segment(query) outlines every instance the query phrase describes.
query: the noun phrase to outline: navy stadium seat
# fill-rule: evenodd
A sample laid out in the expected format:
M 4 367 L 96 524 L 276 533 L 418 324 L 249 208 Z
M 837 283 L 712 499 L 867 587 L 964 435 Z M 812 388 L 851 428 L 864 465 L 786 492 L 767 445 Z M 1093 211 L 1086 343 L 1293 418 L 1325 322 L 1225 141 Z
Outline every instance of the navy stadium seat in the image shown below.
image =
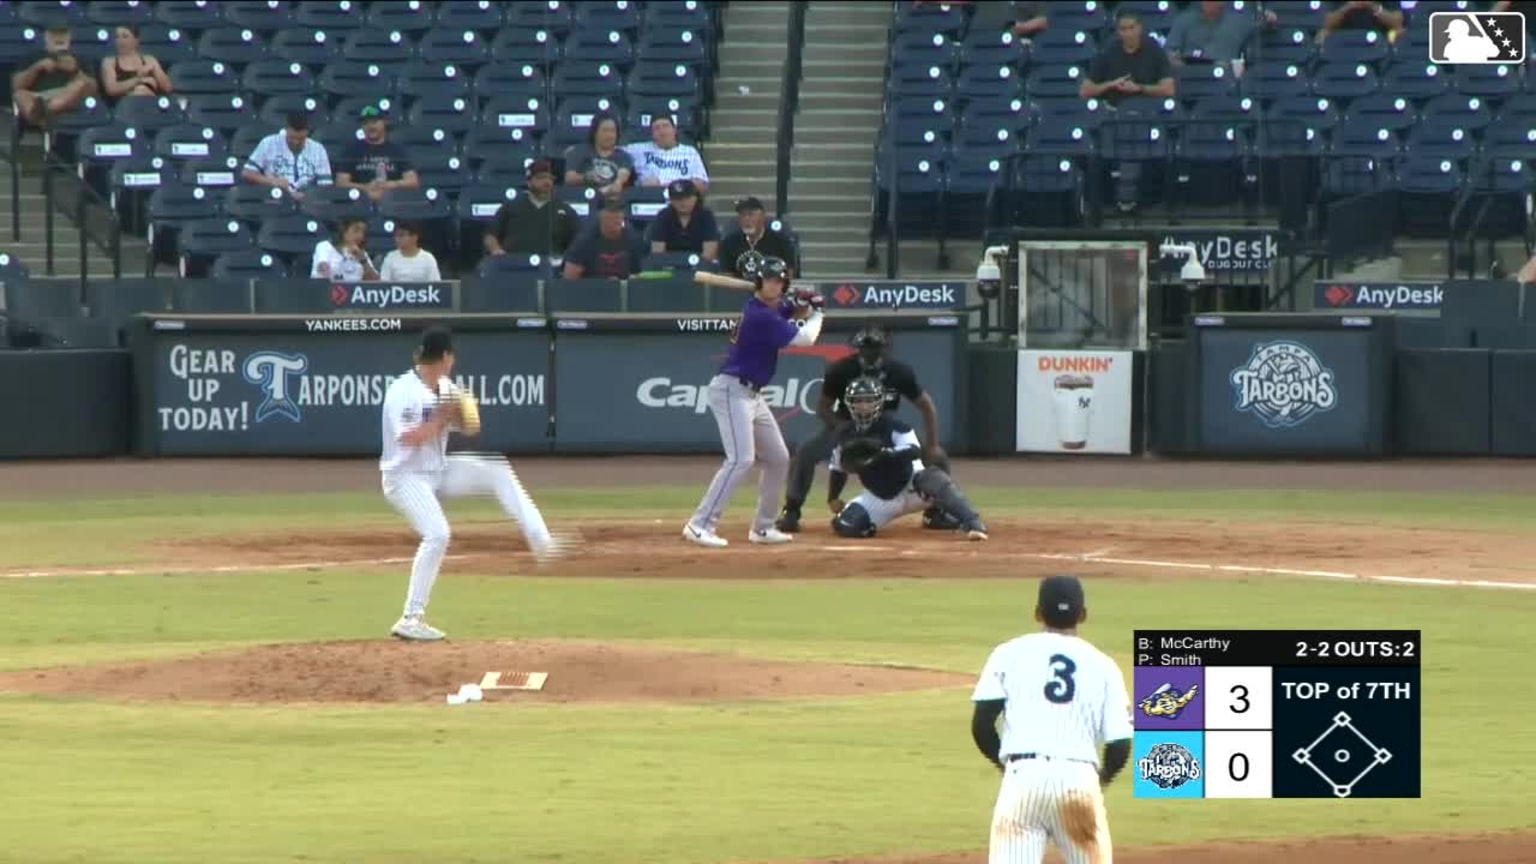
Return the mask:
M 527 165 L 539 151 L 534 137 L 521 128 L 499 129 L 482 126 L 466 135 L 460 154 L 479 170 L 483 170 L 488 165 L 508 166 L 515 173 L 516 181 L 520 186 L 525 178 L 524 171 Z
M 108 27 L 115 27 L 124 24 L 137 25 L 141 27 L 154 21 L 154 4 L 132 0 L 93 0 L 86 7 L 86 19 L 92 23 Z
M 708 5 L 700 0 L 683 0 L 683 2 L 652 3 L 647 7 L 641 34 L 657 30 L 693 32 L 707 39 L 713 31 L 713 24 Z
M 1384 92 L 1419 101 L 1427 100 L 1447 92 L 1452 84 L 1452 77 L 1447 70 L 1426 60 L 1399 59 L 1388 67 L 1382 78 L 1382 87 Z
M 1482 144 L 1483 152 L 1489 156 L 1504 157 L 1527 158 L 1531 153 L 1536 152 L 1536 113 L 1520 116 L 1501 116 L 1500 122 L 1493 124 L 1484 132 Z
M 1456 68 L 1456 88 L 1464 94 L 1486 98 L 1497 98 L 1509 96 L 1518 91 L 1521 86 L 1518 66 L 1506 65 L 1464 65 Z
M 1413 158 L 1426 158 L 1461 160 L 1469 159 L 1478 148 L 1472 130 L 1457 125 L 1454 120 L 1427 116 L 1424 121 L 1408 133 L 1405 143 L 1406 152 Z
M 1226 65 L 1205 63 L 1203 64 L 1189 64 L 1178 68 L 1176 74 L 1176 90 L 1177 98 L 1184 102 L 1193 103 L 1214 97 L 1227 96 L 1236 92 L 1237 82 Z
M 1510 96 L 1501 103 L 1497 112 L 1498 120 L 1503 121 L 1520 118 L 1519 122 L 1523 123 L 1532 118 L 1536 118 L 1536 93 L 1528 93 L 1522 92 Z
M 147 265 L 172 260 L 177 247 L 177 239 L 181 228 L 189 223 L 219 217 L 219 207 L 214 195 L 207 189 L 187 183 L 178 182 L 160 186 L 150 195 L 146 208 L 148 223 Z
M 972 27 L 961 42 L 960 59 L 961 66 L 1006 64 L 1017 66 L 1028 56 L 1028 48 L 1009 30 L 998 31 Z
M 1391 167 L 1397 159 L 1358 153 L 1331 155 L 1322 165 L 1321 198 L 1325 201 L 1384 190 L 1394 185 Z
M 217 0 L 190 0 L 190 2 L 162 2 L 154 4 L 153 13 L 157 21 L 168 26 L 191 30 L 204 30 L 219 26 L 224 22 L 223 12 L 225 4 Z
M 414 45 L 408 32 L 400 28 L 380 29 L 364 28 L 349 32 L 344 39 L 342 56 L 345 62 L 357 64 L 404 64 L 415 57 Z M 348 70 L 355 73 L 357 69 L 367 69 L 366 65 L 359 67 L 352 67 Z M 374 6 L 393 4 L 383 3 Z
M 1056 20 L 1057 14 L 1054 7 L 1051 12 L 1052 26 L 1033 40 L 1031 60 L 1033 66 L 1078 64 L 1089 66 L 1100 50 L 1092 32 L 1084 29 L 1072 29 L 1067 25 L 1057 25 Z
M 1049 14 L 1052 28 L 1058 28 L 1095 32 L 1107 29 L 1112 23 L 1107 8 L 1107 4 L 1093 0 L 1057 0 L 1051 4 Z
M 561 0 L 537 0 L 537 2 L 514 3 L 507 9 L 506 22 L 509 28 L 526 29 L 544 29 L 561 38 L 570 31 L 573 25 L 572 3 Z
M 1374 30 L 1355 30 L 1345 29 L 1333 33 L 1321 45 L 1320 60 L 1325 63 L 1337 63 L 1352 64 L 1359 63 L 1378 64 L 1387 59 L 1390 51 L 1390 44 L 1384 34 Z
M 635 61 L 634 45 L 626 34 L 617 30 L 577 30 L 570 35 L 563 44 L 563 58 L 568 61 L 602 62 L 626 68 Z
M 71 53 L 75 55 L 89 74 L 96 72 L 102 60 L 115 54 L 114 41 L 114 30 L 100 25 L 88 25 L 74 28 L 72 32 Z
M 276 32 L 268 48 L 273 58 L 295 62 L 318 67 L 340 58 L 345 31 L 338 29 L 327 30 L 314 27 L 298 26 Z M 306 2 L 300 10 L 310 5 Z
M 641 15 L 640 4 L 627 0 L 584 0 L 572 4 L 574 15 L 573 30 L 615 30 L 631 33 L 637 32 L 641 25 Z
M 958 5 L 927 3 L 922 4 L 906 3 L 898 3 L 893 28 L 899 34 L 915 33 L 922 34 L 947 34 L 958 35 L 965 29 L 967 21 L 962 7 Z
M 261 100 L 261 105 L 256 114 L 258 121 L 273 128 L 283 128 L 290 114 L 302 114 L 309 119 L 311 134 L 318 136 L 318 131 L 331 122 L 330 114 L 323 99 L 307 92 L 296 92 L 285 94 L 270 95 Z M 342 118 L 350 126 L 356 122 L 353 117 Z
M 1026 152 L 1035 155 L 1058 156 L 1086 156 L 1097 151 L 1092 126 L 1085 122 L 1074 122 L 1066 116 L 1060 116 L 1049 122 L 1043 122 L 1032 126 L 1026 135 Z
M 1306 93 L 1308 86 L 1308 80 L 1304 73 L 1304 67 L 1295 63 L 1277 64 L 1261 64 L 1251 69 L 1246 70 L 1241 82 L 1241 88 L 1243 93 L 1266 103 Z
M 226 94 L 205 94 L 189 97 L 185 113 L 187 121 L 216 129 L 225 134 L 231 133 L 247 122 L 251 117 L 252 103 L 245 97 L 238 94 L 224 93 Z
M 446 195 L 455 196 L 470 182 L 467 160 L 455 154 L 443 153 L 422 153 L 413 160 L 422 188 L 435 188 Z
M 105 100 L 95 96 L 87 96 L 75 110 L 50 117 L 51 127 L 54 132 L 68 136 L 79 135 L 88 129 L 113 123 L 113 113 L 109 108 Z
M 374 211 L 373 203 L 356 188 L 329 186 L 316 186 L 306 190 L 304 197 L 300 204 L 301 212 L 329 225 L 344 218 L 356 218 L 367 219 L 371 217 Z
M 260 33 L 248 27 L 236 26 L 222 26 L 204 32 L 198 39 L 197 48 L 198 55 L 206 61 L 220 62 L 233 65 L 244 65 L 267 57 L 267 49 Z
M 450 63 L 436 63 L 418 59 L 407 65 L 398 81 L 397 89 L 400 95 L 416 99 L 448 99 L 470 96 L 473 76 L 464 69 Z
M 249 157 L 255 150 L 263 138 L 280 131 L 280 126 L 267 122 L 258 120 L 247 122 L 230 135 L 229 146 L 231 154 L 243 160 Z
M 214 279 L 228 280 L 277 279 L 290 279 L 290 270 L 280 257 L 258 248 L 223 253 L 215 258 L 210 268 L 210 277 Z
M 973 100 L 978 97 L 1000 97 L 1008 99 L 1024 99 L 1026 92 L 1024 80 L 1014 65 L 1005 63 L 967 64 L 961 68 L 957 80 L 957 97 L 967 100 Z
M 921 96 L 951 98 L 955 89 L 952 73 L 945 67 L 936 65 L 926 67 L 910 66 L 891 68 L 886 92 L 891 96 Z
M 489 60 L 489 45 L 475 30 L 435 29 L 425 33 L 417 45 L 417 54 L 421 60 L 443 66 L 456 66 L 460 75 L 468 74 Z
M 1490 125 L 1493 119 L 1493 114 L 1487 101 L 1480 97 L 1461 94 L 1445 94 L 1427 102 L 1424 107 L 1423 116 L 1427 122 L 1450 123 L 1458 127 L 1479 133 Z
M 185 123 L 161 129 L 155 134 L 151 153 L 167 160 L 176 161 L 195 159 L 221 158 L 228 155 L 226 142 L 223 136 L 213 128 L 190 123 Z
M 408 2 L 370 2 L 363 19 L 365 26 L 370 29 L 388 31 L 392 30 L 411 33 L 421 32 L 430 29 L 434 24 L 430 6 L 420 0 L 408 0 Z
M 1276 27 L 1291 28 L 1312 32 L 1321 28 L 1327 9 L 1326 4 L 1319 0 L 1291 0 L 1291 2 L 1275 3 L 1268 8 L 1275 13 L 1277 18 Z
M 519 64 L 531 64 L 541 69 L 558 62 L 562 57 L 561 44 L 556 34 L 549 30 L 541 28 L 506 27 L 499 31 L 490 43 L 489 51 L 490 61 L 494 64 L 512 63 Z
M 671 63 L 682 63 L 701 67 L 706 66 L 709 60 L 709 44 L 702 32 L 689 29 L 657 29 L 644 31 L 637 45 L 638 56 L 648 61 Z M 674 4 L 663 4 L 662 8 Z
M 150 134 L 159 130 L 185 122 L 186 117 L 179 103 L 170 97 L 128 96 L 119 100 L 113 111 L 113 117 L 117 122 L 139 129 L 142 133 Z
M 303 0 L 293 9 L 293 20 L 295 24 L 333 33 L 360 28 L 364 23 L 364 9 L 363 4 L 354 0 Z M 375 3 L 369 5 L 392 5 Z
M 330 238 L 333 232 L 332 227 L 321 220 L 307 214 L 291 213 L 265 218 L 259 226 L 256 243 L 260 250 L 278 257 L 288 267 L 303 261 L 302 274 L 306 278 L 309 274 L 309 262 L 317 244 Z
M 258 97 L 289 95 L 308 96 L 318 94 L 319 90 L 314 74 L 302 63 L 272 58 L 253 62 L 247 65 L 242 75 L 242 88 L 246 93 Z
M 388 65 L 379 63 L 343 60 L 327 65 L 322 71 L 317 81 L 320 92 L 329 99 L 346 101 L 353 100 L 360 106 L 367 104 L 379 105 L 389 101 L 396 88 L 396 79 Z M 337 110 L 339 116 L 347 116 L 338 105 Z
M 1250 148 L 1248 131 L 1244 127 L 1218 121 L 1188 121 L 1178 137 L 1174 152 L 1175 164 L 1174 180 L 1182 202 L 1213 206 L 1231 202 L 1235 189 L 1243 189 L 1256 180 L 1253 167 L 1249 165 Z
M 1258 104 L 1252 97 L 1233 95 L 1225 95 L 1206 99 L 1196 103 L 1191 109 L 1190 114 L 1192 118 L 1225 123 L 1252 132 L 1263 117 Z
M 943 33 L 909 32 L 898 34 L 892 46 L 890 57 L 891 64 L 895 66 L 912 65 L 924 66 L 937 65 L 953 69 L 957 64 L 960 54 L 959 43 Z
M 1319 65 L 1314 72 L 1312 92 L 1316 95 L 1340 101 L 1345 101 L 1376 92 L 1380 85 L 1372 65 L 1365 63 L 1344 62 Z
M 562 62 L 550 81 L 551 92 L 566 96 L 600 96 L 621 97 L 623 90 L 623 79 L 617 66 L 607 62 L 568 59 Z
M 1398 229 L 1409 236 L 1426 237 L 1443 235 L 1459 192 L 1465 184 L 1462 168 L 1455 159 L 1424 155 L 1409 155 L 1398 164 L 1396 174 Z
M 1257 64 L 1306 65 L 1312 60 L 1316 45 L 1310 31 L 1292 27 L 1277 27 L 1273 28 L 1261 28 L 1255 49 L 1252 54 Z
M 202 187 L 206 189 L 216 189 L 232 187 L 240 182 L 240 176 L 243 160 L 231 155 L 221 159 L 187 160 L 178 165 L 178 178 L 179 182 Z
M 1402 133 L 1419 122 L 1419 111 L 1412 101 L 1403 96 L 1395 94 L 1388 90 L 1382 91 L 1355 99 L 1350 104 L 1347 112 L 1350 117 L 1366 119 L 1371 124 L 1390 129 L 1395 133 Z
M 240 27 L 250 28 L 263 33 L 275 33 L 292 24 L 293 20 L 292 4 L 283 0 L 233 0 L 224 4 L 224 18 L 228 24 Z
M 406 121 L 409 126 L 441 129 L 456 136 L 461 136 L 477 123 L 478 119 L 474 101 L 465 97 L 456 97 L 450 100 L 419 100 L 410 106 L 406 114 Z
M 474 131 L 476 125 L 482 128 L 488 127 L 500 130 L 522 130 L 527 138 L 540 138 L 554 127 L 555 122 L 548 109 L 539 98 L 532 97 L 500 97 L 487 102 L 477 123 L 466 129 L 466 133 Z
M 445 0 L 438 5 L 435 21 L 435 29 L 482 31 L 494 31 L 502 26 L 504 17 L 502 4 L 488 0 Z M 535 5 L 533 4 L 513 4 L 514 8 L 519 5 Z
M 1047 99 L 1079 99 L 1079 90 L 1089 67 L 1084 64 L 1069 64 L 1063 65 L 1051 64 L 1032 67 L 1026 83 L 1027 92 L 1032 100 Z
M 545 74 L 540 66 L 530 62 L 493 62 L 479 69 L 475 77 L 475 90 L 480 94 L 493 97 L 520 96 L 544 98 L 548 91 Z
M 458 149 L 458 139 L 450 130 L 438 127 L 420 126 L 402 126 L 391 131 L 390 139 L 412 153 L 422 152 L 455 153 Z
M 167 70 L 177 96 L 192 96 L 202 94 L 237 94 L 240 90 L 239 79 L 233 68 L 227 63 L 205 59 L 196 59 L 179 63 Z
M 41 28 L 56 24 L 65 24 L 73 28 L 79 28 L 90 24 L 86 14 L 86 4 L 66 2 L 62 0 L 55 0 L 48 2 L 33 1 L 20 3 L 17 14 L 20 22 Z
M 140 29 L 140 49 L 144 54 L 155 57 L 163 69 L 168 70 L 178 63 L 197 58 L 195 39 L 184 28 L 158 23 L 142 25 Z
M 281 188 L 260 186 L 252 184 L 238 184 L 225 190 L 222 207 L 224 214 L 258 227 L 268 219 L 297 214 L 298 202 Z
M 1346 116 L 1331 133 L 1330 140 L 1330 154 L 1335 155 L 1362 155 L 1380 158 L 1391 158 L 1397 155 L 1401 147 L 1401 139 L 1391 125 L 1377 122 L 1371 117 L 1350 117 Z
M 683 63 L 671 64 L 639 63 L 627 79 L 625 92 L 631 99 L 648 97 L 661 98 L 675 98 L 692 101 L 701 97 L 703 84 L 694 67 Z
M 206 276 L 214 260 L 220 255 L 254 247 L 254 237 L 247 227 L 238 220 L 225 217 L 190 221 L 180 226 L 177 247 L 180 265 L 179 275 L 185 278 L 202 278 Z

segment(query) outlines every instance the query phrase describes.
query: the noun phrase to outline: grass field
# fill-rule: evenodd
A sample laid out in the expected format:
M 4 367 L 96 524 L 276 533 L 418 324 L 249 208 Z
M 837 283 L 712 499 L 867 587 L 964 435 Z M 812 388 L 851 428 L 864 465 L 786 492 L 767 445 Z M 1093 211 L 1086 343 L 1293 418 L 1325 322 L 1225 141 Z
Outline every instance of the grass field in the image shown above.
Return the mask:
M 0 756 L 10 793 L 0 811 L 0 862 L 370 862 L 748 862 L 981 849 L 997 777 L 971 748 L 967 687 L 922 692 L 779 702 L 515 706 L 368 705 L 268 706 L 126 702 L 16 694 L 0 695 Z M 1090 581 L 1088 638 L 1114 653 L 1129 673 L 1131 630 L 1166 626 L 1228 628 L 1419 628 L 1425 632 L 1423 798 L 1419 800 L 1135 802 L 1124 779 L 1110 792 L 1116 846 L 1193 845 L 1206 840 L 1326 834 L 1429 834 L 1536 828 L 1536 739 L 1519 733 L 1536 710 L 1536 694 L 1511 679 L 1528 659 L 1536 594 L 1283 579 L 1207 580 L 1138 571 Z M 0 504 L 0 570 L 139 564 L 138 575 L 0 579 L 0 670 L 149 659 L 258 643 L 377 639 L 397 614 L 405 580 L 400 566 L 158 575 L 167 543 L 246 534 L 274 537 L 324 526 L 404 530 L 372 494 L 159 497 Z M 755 581 L 737 550 L 719 579 L 611 579 L 576 560 L 567 572 L 514 577 L 522 559 L 452 562 L 434 594 L 432 616 L 458 640 L 583 638 L 740 652 L 772 658 L 896 663 L 975 674 L 993 643 L 1029 629 L 1034 580 L 880 579 L 875 555 L 864 579 Z M 1300 492 L 1041 492 L 977 491 L 988 514 L 1082 519 L 1084 526 L 1220 518 L 1240 532 L 1245 521 L 1333 524 L 1456 527 L 1489 545 L 1536 525 L 1536 506 L 1523 497 Z M 663 517 L 665 532 L 682 519 L 697 489 L 574 490 L 540 496 L 550 520 Z M 461 520 L 489 520 L 485 506 L 454 507 Z

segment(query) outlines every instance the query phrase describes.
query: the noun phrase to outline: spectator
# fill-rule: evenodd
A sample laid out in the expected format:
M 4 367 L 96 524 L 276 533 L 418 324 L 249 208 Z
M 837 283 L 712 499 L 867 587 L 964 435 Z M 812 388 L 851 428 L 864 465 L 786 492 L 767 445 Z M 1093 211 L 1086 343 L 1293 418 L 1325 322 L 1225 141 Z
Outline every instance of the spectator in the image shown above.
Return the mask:
M 308 116 L 296 113 L 287 117 L 284 129 L 262 138 L 246 162 L 241 177 L 247 182 L 284 189 L 296 199 L 303 200 L 303 190 L 315 185 L 328 184 L 332 178 L 332 170 L 327 151 L 323 145 L 310 137 Z
M 500 207 L 493 222 L 484 235 L 485 248 L 488 254 L 499 255 L 509 253 L 536 254 L 548 257 L 563 255 L 581 230 L 581 219 L 568 203 L 553 199 L 554 176 L 549 159 L 537 159 L 528 166 L 526 191 Z
M 347 218 L 338 222 L 334 238 L 322 241 L 316 245 L 312 260 L 311 278 L 347 283 L 367 281 L 378 281 L 380 277 L 363 248 L 366 232 L 366 221 L 355 218 Z
M 171 80 L 154 56 L 140 54 L 138 26 L 124 23 L 115 29 L 115 56 L 102 59 L 100 67 L 100 80 L 107 96 L 114 102 L 125 97 L 152 97 L 171 94 L 172 90 Z
M 793 266 L 797 259 L 793 242 L 783 233 L 768 227 L 764 206 L 758 198 L 749 196 L 736 202 L 738 230 L 726 235 L 720 245 L 721 270 L 726 274 L 745 279 L 766 258 L 780 258 L 791 265 L 791 279 L 794 275 Z
M 593 278 L 626 279 L 640 271 L 645 251 L 644 241 L 628 226 L 626 206 L 620 198 L 611 198 L 605 200 L 594 225 L 589 225 L 570 247 L 564 259 L 563 277 L 567 279 Z
M 599 112 L 593 119 L 589 127 L 588 142 L 584 145 L 574 145 L 567 149 L 565 156 L 566 173 L 565 184 L 569 186 L 583 186 L 594 189 L 605 198 L 620 194 L 634 175 L 634 162 L 630 154 L 619 146 L 619 123 L 613 115 Z
M 1333 8 L 1326 16 L 1317 37 L 1320 42 L 1334 32 L 1344 29 L 1376 30 L 1385 34 L 1389 40 L 1394 40 L 1404 24 L 1404 16 L 1399 2 L 1376 2 L 1372 0 L 1346 0 L 1332 3 Z
M 678 179 L 691 179 L 701 193 L 707 193 L 709 179 L 703 160 L 695 147 L 679 142 L 675 121 L 668 115 L 656 115 L 651 120 L 652 141 L 630 144 L 625 148 L 631 156 L 639 176 L 639 185 L 646 187 L 664 187 Z
M 1113 106 L 1131 97 L 1169 98 L 1175 94 L 1175 83 L 1168 55 L 1155 41 L 1146 39 L 1142 23 L 1138 14 L 1128 10 L 1119 13 L 1116 18 L 1117 40 L 1107 46 L 1096 56 L 1080 89 L 1080 96 L 1085 99 L 1101 99 Z
M 1178 64 L 1194 61 L 1214 63 L 1226 63 L 1243 57 L 1246 45 L 1255 28 L 1256 20 L 1245 11 L 1234 8 L 1230 0 L 1201 0 L 1188 7 L 1176 17 L 1164 46 L 1172 62 Z
M 717 221 L 712 211 L 701 205 L 699 191 L 691 180 L 681 179 L 671 182 L 667 192 L 669 203 L 657 215 L 647 231 L 647 237 L 652 253 L 672 252 L 697 253 L 703 261 L 718 261 L 720 233 Z
M 20 116 L 33 126 L 41 128 L 47 124 L 48 116 L 69 113 L 86 98 L 98 92 L 96 82 L 84 69 L 71 50 L 71 32 L 67 25 L 54 25 L 45 30 L 45 52 L 24 65 L 11 79 L 13 97 Z
M 358 114 L 364 138 L 354 140 L 340 154 L 337 164 L 336 185 L 359 189 L 373 201 L 378 201 L 387 190 L 403 188 L 419 188 L 420 180 L 408 153 L 402 145 L 388 140 L 388 123 L 386 114 L 379 107 L 367 106 Z
M 1048 29 L 1049 25 L 1048 16 L 1048 3 L 1043 0 L 1023 0 L 1014 4 L 1015 22 L 1012 27 L 1012 33 L 1018 38 L 1031 38 Z
M 394 232 L 396 248 L 385 256 L 380 269 L 380 280 L 388 282 L 436 282 L 442 279 L 439 267 L 434 255 L 420 247 L 420 226 L 411 222 L 398 222 Z

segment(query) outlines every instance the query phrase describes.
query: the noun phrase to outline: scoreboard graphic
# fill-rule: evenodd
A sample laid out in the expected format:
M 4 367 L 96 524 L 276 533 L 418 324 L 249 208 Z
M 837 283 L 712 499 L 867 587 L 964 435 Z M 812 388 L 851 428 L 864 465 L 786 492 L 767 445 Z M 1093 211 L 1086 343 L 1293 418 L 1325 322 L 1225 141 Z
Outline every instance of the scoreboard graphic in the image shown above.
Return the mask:
M 1421 640 L 1420 631 L 1136 631 L 1134 635 L 1134 685 L 1131 704 L 1135 731 L 1131 770 L 1136 798 L 1420 798 Z

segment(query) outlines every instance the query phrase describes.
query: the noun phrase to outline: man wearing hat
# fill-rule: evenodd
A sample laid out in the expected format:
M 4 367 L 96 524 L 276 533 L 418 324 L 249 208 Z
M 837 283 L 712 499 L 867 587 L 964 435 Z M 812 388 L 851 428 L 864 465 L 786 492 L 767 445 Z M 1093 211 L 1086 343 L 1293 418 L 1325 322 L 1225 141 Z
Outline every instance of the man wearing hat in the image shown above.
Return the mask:
M 420 180 L 407 151 L 403 146 L 388 139 L 388 119 L 384 109 L 370 105 L 362 109 L 359 116 L 362 135 L 343 149 L 336 163 L 336 185 L 357 188 L 377 203 L 387 190 L 402 188 L 419 188 Z
M 19 117 L 39 129 L 46 124 L 49 116 L 63 114 L 73 110 L 86 98 L 98 92 L 96 80 L 87 73 L 71 49 L 71 30 L 67 24 L 59 23 L 47 26 L 44 36 L 44 51 L 38 56 L 28 58 L 12 76 L 12 93 Z
M 769 226 L 763 203 L 754 195 L 737 200 L 735 207 L 738 229 L 725 236 L 720 245 L 720 267 L 724 274 L 750 280 L 752 271 L 766 258 L 778 258 L 790 264 L 792 279 L 795 273 L 798 256 L 794 244 L 787 235 Z
M 691 179 L 679 179 L 671 182 L 667 188 L 668 205 L 660 210 L 647 231 L 647 240 L 651 252 L 660 254 L 669 252 L 698 254 L 703 261 L 715 262 L 719 258 L 720 232 L 714 213 L 700 203 L 699 190 Z
M 1102 791 L 1129 762 L 1133 732 L 1131 705 L 1119 664 L 1077 634 L 1077 628 L 1087 617 L 1083 586 L 1075 576 L 1053 575 L 1040 582 L 1035 618 L 1043 629 L 997 645 L 987 660 L 973 694 L 972 738 L 984 757 L 1004 774 L 992 818 L 990 860 L 994 862 L 1042 862 L 1049 842 L 1054 841 L 1069 864 L 1112 860 L 1112 846 Z M 1004 716 L 1000 737 L 996 721 Z
M 628 225 L 628 210 L 622 198 L 616 196 L 605 199 L 593 223 L 584 227 L 565 255 L 562 276 L 567 279 L 590 278 L 625 279 L 641 271 L 646 249 L 643 239 Z
M 547 257 L 564 255 L 582 228 L 581 218 L 569 204 L 553 198 L 554 178 L 551 160 L 539 157 L 528 164 L 526 188 L 500 207 L 484 236 L 485 249 L 489 255 L 516 254 L 535 254 Z

